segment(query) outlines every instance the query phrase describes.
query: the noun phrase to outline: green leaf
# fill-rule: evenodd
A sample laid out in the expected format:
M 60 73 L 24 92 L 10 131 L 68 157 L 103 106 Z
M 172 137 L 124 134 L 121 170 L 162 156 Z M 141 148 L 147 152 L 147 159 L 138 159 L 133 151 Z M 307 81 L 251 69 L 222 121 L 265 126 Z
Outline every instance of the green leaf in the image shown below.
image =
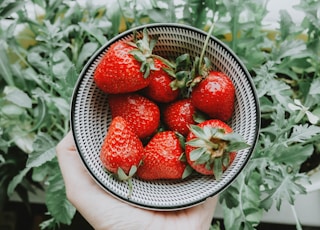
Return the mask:
M 67 72 L 66 70 L 71 69 L 69 68 L 73 66 L 73 64 L 69 58 L 68 58 L 67 54 L 61 51 L 56 51 L 53 56 L 52 59 L 53 63 L 54 63 L 52 67 L 52 71 L 54 75 L 55 76 L 59 76 L 59 79 L 61 76 L 65 76 Z
M 69 103 L 66 100 L 66 99 L 58 97 L 52 97 L 51 99 L 53 103 L 54 103 L 56 107 L 59 111 L 61 115 L 67 118 L 69 117 L 70 107 Z
M 291 90 L 290 86 L 283 82 L 276 80 L 272 80 L 267 83 L 266 87 L 268 87 L 268 95 L 274 97 L 274 99 L 283 105 L 287 105 L 289 103 L 290 99 Z
M 294 6 L 295 9 L 302 11 L 305 15 L 305 20 L 312 24 L 307 24 L 308 29 L 312 30 L 312 26 L 313 27 L 319 30 L 320 30 L 320 24 L 318 18 L 318 10 L 320 6 L 320 3 L 317 1 L 301 1 L 299 4 Z
M 12 70 L 11 70 L 9 62 L 7 53 L 3 43 L 0 43 L 0 76 L 5 80 L 6 84 L 10 86 L 14 86 L 15 84 L 14 78 L 13 77 Z
M 305 194 L 306 192 L 305 188 L 301 185 L 302 181 L 306 179 L 307 176 L 293 173 L 292 169 L 288 167 L 277 165 L 279 166 L 274 166 L 272 170 L 269 169 L 268 176 L 263 179 L 268 185 L 264 192 L 266 196 L 261 202 L 261 206 L 266 210 L 270 209 L 271 206 L 275 201 L 277 210 L 280 210 L 283 201 L 287 201 L 293 205 L 294 203 L 294 199 L 295 195 L 300 194 Z
M 21 107 L 26 108 L 31 108 L 32 106 L 32 101 L 28 94 L 27 94 L 18 88 L 14 87 L 10 87 L 8 86 L 4 88 L 5 97 L 6 99 L 11 102 Z
M 85 31 L 93 37 L 98 41 L 100 45 L 104 45 L 107 41 L 107 40 L 103 34 L 97 27 L 96 25 L 92 24 L 87 24 L 83 22 L 79 22 L 79 26 Z
M 28 62 L 36 69 L 42 73 L 47 74 L 49 72 L 50 72 L 48 64 L 41 56 L 39 53 L 30 51 L 27 57 Z
M 26 165 L 26 167 L 38 167 L 49 161 L 51 161 L 56 155 L 55 147 L 48 149 L 47 151 L 43 152 L 36 151 L 30 154 L 29 155 Z
M 274 69 L 275 63 L 274 61 L 269 61 L 267 62 L 259 67 L 259 68 L 254 69 L 255 73 L 255 78 L 253 79 L 257 88 L 258 97 L 261 98 L 265 95 L 267 94 L 270 89 L 269 87 L 270 81 L 274 81 L 274 80 L 276 77 Z
M 281 62 L 281 58 L 282 59 L 286 57 L 290 57 L 289 58 L 293 57 L 297 58 L 301 56 L 299 55 L 304 55 L 304 51 L 306 50 L 306 43 L 300 40 L 295 40 L 291 41 L 285 40 L 280 45 L 279 51 L 278 49 L 276 53 L 277 57 L 277 61 Z
M 291 35 L 293 31 L 292 30 L 292 26 L 295 26 L 289 13 L 285 10 L 281 10 L 279 11 L 280 15 L 280 23 L 281 39 L 284 40 L 290 35 Z
M 40 131 L 36 137 L 35 141 L 34 139 L 33 147 L 35 152 L 39 152 L 43 153 L 52 150 L 47 150 L 55 147 L 57 143 L 53 138 L 52 136 L 46 133 L 41 133 Z
M 164 17 L 168 12 L 168 10 L 166 9 L 162 9 L 156 8 L 158 9 L 152 9 L 148 10 L 148 14 L 150 18 L 153 21 L 161 23 L 161 22 L 164 23 L 168 21 L 168 18 Z
M 293 127 L 293 131 L 291 135 L 286 142 L 288 144 L 290 144 L 296 142 L 302 143 L 307 141 L 309 139 L 316 135 L 319 135 L 320 133 L 320 128 L 319 126 L 304 124 L 306 125 L 297 125 Z
M 235 225 L 238 223 L 242 223 L 241 216 L 242 212 L 238 209 L 237 209 L 234 208 L 229 210 L 228 217 L 227 219 L 224 219 L 224 226 L 229 230 L 243 230 L 245 229 L 243 225 L 244 224 L 239 225 Z M 251 227 L 251 229 L 255 229 L 253 228 Z
M 82 68 L 85 63 L 85 61 L 92 56 L 94 52 L 98 49 L 99 45 L 98 43 L 94 42 L 87 42 L 89 43 L 85 43 L 81 49 L 80 53 L 79 54 L 77 61 L 76 59 L 76 64 L 75 64 L 77 69 L 82 69 Z
M 118 33 L 121 21 L 121 17 L 123 16 L 121 12 L 122 12 L 122 10 L 119 5 L 121 3 L 115 3 L 117 4 L 112 4 L 112 7 L 109 7 L 107 11 L 107 15 L 108 19 L 111 23 L 111 30 L 116 34 Z
M 315 102 L 316 104 L 320 99 L 320 90 L 319 92 L 320 84 L 320 78 L 316 78 L 312 80 L 309 91 L 309 95 L 317 101 L 317 102 Z
M 11 117 L 11 118 L 20 116 L 21 115 L 25 112 L 25 109 L 22 108 L 14 104 L 6 104 L 8 105 L 3 105 L 0 110 L 1 110 L 1 112 L 7 116 Z
M 6 161 L 4 157 L 2 156 L 4 155 L 0 155 L 0 164 L 4 163 Z M 1 140 L 1 139 L 0 138 L 0 140 Z
M 67 72 L 66 78 L 66 82 L 67 84 L 70 88 L 74 88 L 75 85 L 78 79 L 78 74 L 74 66 L 71 66 Z
M 53 175 L 49 177 L 48 184 L 49 184 L 46 190 L 46 195 L 45 202 L 46 200 L 46 205 L 50 214 L 53 216 L 56 221 L 65 224 L 70 225 L 73 217 L 75 214 L 76 210 L 74 206 L 67 200 L 64 184 L 64 182 L 61 174 L 58 169 Z
M 40 226 L 41 230 L 48 229 L 55 229 L 56 227 L 56 225 L 58 225 L 57 221 L 53 218 L 49 218 L 51 219 L 48 219 L 40 223 L 42 224 L 38 225 Z
M 281 163 L 285 163 L 289 165 L 295 165 L 298 167 L 304 162 L 313 154 L 314 150 L 312 143 L 307 145 L 301 145 L 283 146 L 279 147 L 276 152 L 275 150 L 273 157 L 272 155 L 274 161 Z
M 16 188 L 23 180 L 26 175 L 30 170 L 31 169 L 27 167 L 25 168 L 19 172 L 20 173 L 16 175 L 10 182 L 8 186 L 7 193 L 9 197 L 13 194 Z
M 29 153 L 33 151 L 33 146 L 32 146 L 36 135 L 35 134 L 31 132 L 31 133 L 25 130 L 23 130 L 27 127 L 15 126 L 14 125 L 8 134 L 10 134 L 10 140 L 14 141 L 15 146 L 16 146 L 26 153 Z M 21 125 L 23 124 L 19 123 L 17 123 Z
M 246 177 L 245 173 L 241 173 L 234 183 L 225 191 L 221 194 L 220 198 L 220 202 L 222 206 L 224 214 L 224 222 L 226 229 L 237 229 L 241 226 L 244 226 L 243 229 L 252 229 L 257 226 L 261 219 L 263 214 L 262 210 L 259 203 L 260 197 L 261 176 L 257 172 L 253 172 L 249 177 L 248 183 L 246 183 Z
M 230 185 L 222 194 L 222 196 L 220 196 L 220 202 L 223 203 L 224 201 L 224 205 L 229 209 L 231 209 L 238 206 L 240 200 L 238 200 L 239 192 L 239 191 L 238 187 Z
M 37 167 L 33 167 L 32 170 L 32 179 L 33 181 L 42 183 L 47 180 L 48 175 L 52 174 L 53 168 L 52 170 L 52 166 L 53 162 L 56 162 L 53 160 L 49 162 L 47 162 Z
M 22 1 L 16 0 L 18 1 L 5 1 L 1 2 L 0 13 L 0 18 L 4 18 L 9 17 L 12 13 L 16 12 L 23 7 L 25 3 Z

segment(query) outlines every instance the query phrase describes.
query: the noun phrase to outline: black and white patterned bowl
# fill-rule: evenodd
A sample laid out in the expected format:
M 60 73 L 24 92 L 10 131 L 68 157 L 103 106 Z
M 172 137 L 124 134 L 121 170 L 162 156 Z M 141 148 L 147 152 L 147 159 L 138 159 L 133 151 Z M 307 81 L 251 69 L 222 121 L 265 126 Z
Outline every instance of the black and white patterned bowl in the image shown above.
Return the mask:
M 234 83 L 236 90 L 236 97 L 234 113 L 229 123 L 234 131 L 242 135 L 252 147 L 239 151 L 233 163 L 224 173 L 221 179 L 217 180 L 209 176 L 193 176 L 187 179 L 179 181 L 174 180 L 144 181 L 137 179 L 133 179 L 133 194 L 128 200 L 128 183 L 118 181 L 105 172 L 99 158 L 100 147 L 111 121 L 111 117 L 107 101 L 108 95 L 99 90 L 94 83 L 93 76 L 96 67 L 111 44 L 119 40 L 132 40 L 134 31 L 141 34 L 145 26 L 150 37 L 157 36 L 158 41 L 154 49 L 155 54 L 167 57 L 176 57 L 184 53 L 189 53 L 192 57 L 200 56 L 207 34 L 200 30 L 189 26 L 178 24 L 150 24 L 129 30 L 115 37 L 97 51 L 89 61 L 82 71 L 74 91 L 71 108 L 71 125 L 77 149 L 86 168 L 95 181 L 105 190 L 117 198 L 136 206 L 154 210 L 177 210 L 193 206 L 202 202 L 207 198 L 218 194 L 234 181 L 250 158 L 256 143 L 260 126 L 260 115 L 258 99 L 249 73 L 236 55 L 224 44 L 216 38 L 211 35 L 205 56 L 211 60 L 215 69 L 228 75 Z

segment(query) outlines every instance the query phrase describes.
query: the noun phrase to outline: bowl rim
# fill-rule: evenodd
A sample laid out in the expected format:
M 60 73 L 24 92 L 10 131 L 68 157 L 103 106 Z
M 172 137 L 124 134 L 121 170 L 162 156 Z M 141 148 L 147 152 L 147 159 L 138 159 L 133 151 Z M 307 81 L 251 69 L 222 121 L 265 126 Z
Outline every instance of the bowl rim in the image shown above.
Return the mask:
M 179 28 L 196 32 L 207 37 L 207 33 L 205 31 L 189 25 L 177 23 L 151 23 L 149 24 L 141 25 L 127 30 L 115 36 L 109 40 L 97 50 L 94 53 L 88 60 L 82 69 L 80 73 L 74 88 L 71 99 L 70 124 L 76 148 L 82 162 L 89 174 L 100 187 L 111 195 L 131 205 L 146 209 L 167 211 L 180 210 L 194 206 L 204 202 L 208 197 L 186 204 L 171 206 L 155 206 L 146 204 L 142 204 L 129 199 L 125 199 L 117 194 L 102 183 L 99 178 L 98 179 L 87 163 L 81 151 L 80 145 L 76 135 L 76 131 L 74 117 L 77 96 L 81 83 L 89 68 L 92 64 L 109 46 L 122 38 L 132 34 L 135 31 L 142 31 L 144 28 L 149 29 L 161 27 L 166 27 Z M 259 137 L 261 122 L 260 104 L 257 92 L 251 75 L 243 63 L 233 50 L 220 40 L 211 34 L 209 38 L 225 49 L 237 63 L 245 75 L 251 89 L 255 104 L 255 131 L 252 144 L 246 158 L 236 174 L 219 190 L 211 194 L 209 197 L 212 197 L 220 193 L 229 187 L 232 183 L 244 169 L 252 155 L 256 147 Z

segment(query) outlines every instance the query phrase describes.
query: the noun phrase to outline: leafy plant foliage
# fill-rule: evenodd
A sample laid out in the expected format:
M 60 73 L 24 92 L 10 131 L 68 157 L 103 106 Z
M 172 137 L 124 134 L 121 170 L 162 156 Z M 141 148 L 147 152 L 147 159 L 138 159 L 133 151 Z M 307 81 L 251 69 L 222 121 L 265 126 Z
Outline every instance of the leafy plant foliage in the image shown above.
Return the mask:
M 264 29 L 263 20 L 267 13 L 265 0 L 183 0 L 175 2 L 170 0 L 144 1 L 140 0 L 112 1 L 106 5 L 95 4 L 88 1 L 82 4 L 69 0 L 41 0 L 17 1 L 5 0 L 0 3 L 0 188 L 9 196 L 16 191 L 24 201 L 28 203 L 27 191 L 32 192 L 37 188 L 44 189 L 46 193 L 46 203 L 50 219 L 40 225 L 43 229 L 71 223 L 75 209 L 66 199 L 63 182 L 55 155 L 55 146 L 69 130 L 69 107 L 71 95 L 79 74 L 88 59 L 100 46 L 119 33 L 138 25 L 156 22 L 176 22 L 188 24 L 207 31 L 214 19 L 215 23 L 214 35 L 223 41 L 239 56 L 250 72 L 256 86 L 261 108 L 261 130 L 255 151 L 246 168 L 237 179 L 219 198 L 224 211 L 224 224 L 227 229 L 253 229 L 259 224 L 264 212 L 274 205 L 280 210 L 283 201 L 294 205 L 295 195 L 306 193 L 304 182 L 308 180 L 308 176 L 300 171 L 301 165 L 313 154 L 319 154 L 320 129 L 319 125 L 320 109 L 320 39 L 319 0 L 303 0 L 295 7 L 306 15 L 300 24 L 294 23 L 290 15 L 285 11 L 280 11 L 279 26 L 274 32 Z M 219 223 L 211 227 L 219 230 Z

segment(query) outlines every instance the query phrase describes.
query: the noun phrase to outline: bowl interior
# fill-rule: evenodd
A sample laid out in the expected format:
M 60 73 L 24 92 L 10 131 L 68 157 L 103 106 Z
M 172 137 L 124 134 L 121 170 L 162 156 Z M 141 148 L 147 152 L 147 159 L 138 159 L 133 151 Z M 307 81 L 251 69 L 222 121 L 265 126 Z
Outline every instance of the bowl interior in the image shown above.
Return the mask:
M 128 190 L 127 183 L 117 181 L 104 171 L 99 158 L 100 147 L 111 121 L 111 117 L 107 101 L 108 96 L 97 88 L 93 80 L 93 74 L 97 65 L 111 44 L 118 40 L 132 40 L 134 29 L 138 34 L 142 34 L 143 27 L 147 27 L 148 33 L 151 37 L 158 36 L 158 41 L 153 52 L 164 57 L 176 57 L 184 53 L 188 53 L 193 57 L 200 55 L 206 37 L 206 33 L 188 26 L 177 24 L 152 24 L 133 29 L 119 35 L 102 47 L 89 61 L 82 71 L 74 91 L 71 112 L 71 125 L 77 148 L 83 162 L 90 174 L 101 187 L 116 197 L 133 205 L 149 209 L 162 210 L 173 210 L 185 208 L 201 203 L 208 197 L 216 195 L 224 189 L 236 178 L 247 162 L 254 148 L 258 135 L 260 117 L 258 101 L 250 75 L 234 53 L 220 41 L 211 36 L 207 50 L 205 55 L 211 60 L 215 69 L 223 72 L 231 78 L 236 88 L 236 97 L 234 113 L 229 123 L 234 131 L 242 135 L 251 147 L 238 152 L 237 156 L 233 163 L 224 173 L 219 181 L 211 177 L 197 175 L 181 181 L 164 180 L 158 181 L 144 181 L 137 179 L 133 179 L 133 192 L 131 198 L 127 198 Z

